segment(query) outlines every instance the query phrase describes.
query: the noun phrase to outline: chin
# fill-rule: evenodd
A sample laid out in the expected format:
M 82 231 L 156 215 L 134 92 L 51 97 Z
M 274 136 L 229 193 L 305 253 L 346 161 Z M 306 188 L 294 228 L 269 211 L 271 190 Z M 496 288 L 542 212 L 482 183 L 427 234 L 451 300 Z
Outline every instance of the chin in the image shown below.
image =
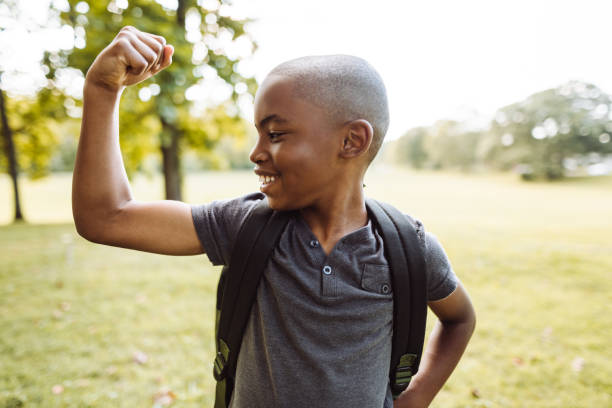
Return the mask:
M 288 210 L 287 206 L 283 205 L 283 203 L 278 200 L 273 199 L 269 197 L 268 198 L 268 204 L 271 209 L 277 211 L 284 211 Z

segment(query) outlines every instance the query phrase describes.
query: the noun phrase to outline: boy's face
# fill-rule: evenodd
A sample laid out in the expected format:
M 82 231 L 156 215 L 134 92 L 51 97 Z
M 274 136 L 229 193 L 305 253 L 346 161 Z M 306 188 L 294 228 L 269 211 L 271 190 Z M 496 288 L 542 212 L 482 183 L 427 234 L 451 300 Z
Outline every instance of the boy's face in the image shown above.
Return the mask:
M 290 79 L 276 75 L 266 78 L 255 96 L 255 125 L 258 131 L 258 140 L 250 155 L 250 160 L 256 164 L 255 171 L 260 177 L 260 190 L 268 197 L 270 208 L 287 210 L 307 207 L 327 198 L 337 190 L 339 165 L 339 149 L 342 145 L 341 124 L 333 124 L 322 109 L 294 96 Z

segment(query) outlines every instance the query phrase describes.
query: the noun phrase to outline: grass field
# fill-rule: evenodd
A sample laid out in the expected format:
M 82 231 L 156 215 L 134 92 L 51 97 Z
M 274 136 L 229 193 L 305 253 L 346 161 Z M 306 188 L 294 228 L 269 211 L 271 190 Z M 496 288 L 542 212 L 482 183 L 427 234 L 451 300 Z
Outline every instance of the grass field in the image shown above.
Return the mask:
M 612 407 L 612 278 L 612 177 L 551 183 L 522 183 L 511 175 L 461 175 L 422 173 L 378 167 L 366 179 L 368 195 L 390 202 L 419 218 L 442 241 L 456 271 L 471 294 L 478 316 L 477 330 L 463 360 L 432 406 L 437 407 Z M 23 182 L 24 211 L 30 223 L 0 226 L 0 407 L 150 407 L 154 406 L 193 407 L 212 406 L 213 382 L 212 375 L 214 294 L 218 272 L 204 257 L 167 257 L 95 245 L 78 237 L 70 220 L 70 175 L 57 175 L 39 182 Z M 234 196 L 257 189 L 256 177 L 249 172 L 196 174 L 186 177 L 186 201 L 193 203 Z M 132 183 L 138 199 L 161 199 L 161 181 L 141 178 Z M 11 216 L 10 186 L 7 177 L 0 178 L 0 223 L 7 224 Z

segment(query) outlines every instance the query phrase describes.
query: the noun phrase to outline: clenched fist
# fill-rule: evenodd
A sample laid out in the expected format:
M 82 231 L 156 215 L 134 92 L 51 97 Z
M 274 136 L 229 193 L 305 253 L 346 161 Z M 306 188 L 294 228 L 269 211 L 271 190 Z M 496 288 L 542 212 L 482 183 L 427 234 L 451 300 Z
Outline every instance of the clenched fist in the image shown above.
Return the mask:
M 89 69 L 86 76 L 86 82 L 114 91 L 120 91 L 123 87 L 136 84 L 149 78 L 171 64 L 174 50 L 172 46 L 167 44 L 163 37 L 143 32 L 133 27 L 127 26 L 122 29 L 108 46 L 98 55 Z

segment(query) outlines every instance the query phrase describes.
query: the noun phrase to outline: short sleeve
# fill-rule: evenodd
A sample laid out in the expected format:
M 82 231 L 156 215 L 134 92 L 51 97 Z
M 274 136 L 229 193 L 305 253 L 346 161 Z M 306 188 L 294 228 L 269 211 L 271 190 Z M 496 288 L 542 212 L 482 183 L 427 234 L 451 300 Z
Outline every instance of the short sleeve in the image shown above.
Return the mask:
M 206 254 L 213 265 L 228 265 L 234 242 L 242 224 L 246 219 L 249 213 L 259 201 L 263 199 L 264 195 L 260 193 L 254 193 L 248 195 L 232 199 L 214 201 L 207 204 L 191 206 L 192 217 L 198 237 Z
M 458 284 L 458 279 L 453 270 L 449 260 L 441 244 L 433 234 L 426 231 L 424 234 L 424 242 L 425 260 L 427 272 L 428 284 L 428 301 L 433 301 L 443 299 L 452 293 L 456 288 Z

